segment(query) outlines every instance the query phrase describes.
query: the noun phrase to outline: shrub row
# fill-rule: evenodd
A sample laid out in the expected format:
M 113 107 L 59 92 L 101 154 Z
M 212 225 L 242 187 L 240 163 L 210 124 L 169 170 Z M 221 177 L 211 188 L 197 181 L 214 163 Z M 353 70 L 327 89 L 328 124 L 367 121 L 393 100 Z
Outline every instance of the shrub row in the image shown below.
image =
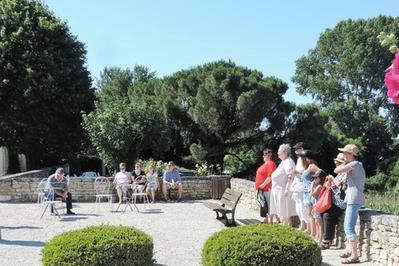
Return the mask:
M 279 225 L 268 225 L 262 224 L 260 225 L 249 225 L 226 229 L 216 233 L 207 240 L 202 250 L 202 262 L 204 266 L 226 265 L 257 265 L 321 265 L 321 251 L 316 242 L 307 235 L 292 228 Z
M 42 251 L 42 261 L 43 265 L 135 265 L 152 265 L 153 247 L 153 239 L 141 231 L 131 227 L 121 226 L 102 225 L 100 226 L 92 226 L 82 229 L 63 233 L 55 237 L 46 244 Z

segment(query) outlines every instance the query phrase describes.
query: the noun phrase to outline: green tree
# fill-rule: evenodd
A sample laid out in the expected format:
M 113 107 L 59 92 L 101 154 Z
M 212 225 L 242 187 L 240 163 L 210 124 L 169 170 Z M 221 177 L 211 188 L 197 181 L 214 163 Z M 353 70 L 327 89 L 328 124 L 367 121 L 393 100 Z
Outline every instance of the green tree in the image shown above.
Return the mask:
M 390 63 L 392 56 L 389 51 L 380 45 L 377 37 L 380 31 L 399 34 L 399 18 L 380 16 L 372 19 L 348 20 L 338 23 L 334 29 L 329 29 L 322 33 L 315 48 L 310 50 L 307 55 L 300 58 L 296 63 L 297 68 L 293 81 L 298 85 L 297 91 L 302 94 L 310 94 L 326 109 L 337 132 L 344 134 L 345 138 L 360 139 L 363 147 L 364 163 L 369 175 L 375 171 L 379 159 L 388 155 L 392 140 L 392 135 L 398 133 L 398 110 L 387 99 L 383 81 L 384 70 Z
M 279 146 L 283 143 L 287 143 L 293 145 L 299 141 L 304 142 L 311 147 L 321 168 L 329 171 L 333 167 L 329 164 L 336 153 L 336 145 L 332 153 L 325 144 L 327 139 L 332 144 L 329 131 L 325 126 L 328 121 L 328 116 L 315 104 L 300 105 L 296 106 L 292 104 L 288 104 L 288 111 L 284 119 L 284 123 L 283 130 L 275 131 L 273 135 L 265 134 L 262 140 L 256 144 L 244 145 L 229 151 L 225 158 L 225 162 L 226 168 L 237 176 L 242 176 L 246 177 L 255 175 L 256 169 L 263 163 L 263 159 L 261 155 L 264 148 L 267 147 L 277 151 Z
M 131 163 L 143 154 L 147 157 L 152 156 L 160 157 L 164 151 L 169 150 L 169 132 L 162 109 L 156 99 L 155 92 L 160 83 L 155 77 L 155 73 L 151 72 L 146 68 L 141 66 L 136 66 L 133 71 L 128 69 L 112 68 L 106 68 L 101 74 L 98 84 L 99 90 L 97 94 L 96 107 L 94 111 L 84 116 L 84 126 L 89 135 L 92 142 L 102 159 L 116 167 L 119 162 L 123 161 Z
M 49 10 L 38 1 L 20 0 L 1 0 L 0 5 L 0 73 L 0 144 L 5 145 L 16 152 L 23 153 L 27 155 L 30 168 L 34 168 L 58 163 L 64 158 L 71 157 L 79 151 L 84 137 L 81 125 L 81 112 L 91 110 L 94 102 L 94 92 L 91 88 L 91 79 L 85 65 L 86 59 L 86 53 L 84 45 L 71 34 L 67 25 L 54 16 Z
M 171 127 L 177 135 L 176 140 L 184 145 L 188 145 L 192 158 L 198 162 L 206 161 L 213 164 L 222 164 L 224 156 L 235 148 L 257 144 L 262 141 L 265 135 L 272 136 L 283 130 L 286 115 L 291 111 L 292 107 L 283 100 L 283 95 L 287 89 L 287 84 L 273 77 L 264 77 L 261 72 L 238 66 L 230 61 L 218 61 L 184 71 L 177 72 L 165 80 L 165 104 L 171 123 Z

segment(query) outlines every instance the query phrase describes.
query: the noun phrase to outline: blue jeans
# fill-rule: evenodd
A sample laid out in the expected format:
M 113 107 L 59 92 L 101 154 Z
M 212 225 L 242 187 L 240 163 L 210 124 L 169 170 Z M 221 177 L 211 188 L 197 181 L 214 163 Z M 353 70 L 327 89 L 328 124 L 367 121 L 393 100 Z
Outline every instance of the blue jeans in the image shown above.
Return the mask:
M 344 226 L 344 230 L 348 240 L 352 241 L 356 240 L 356 236 L 355 227 L 359 211 L 362 205 L 360 204 L 347 204 L 347 207 L 345 213 Z

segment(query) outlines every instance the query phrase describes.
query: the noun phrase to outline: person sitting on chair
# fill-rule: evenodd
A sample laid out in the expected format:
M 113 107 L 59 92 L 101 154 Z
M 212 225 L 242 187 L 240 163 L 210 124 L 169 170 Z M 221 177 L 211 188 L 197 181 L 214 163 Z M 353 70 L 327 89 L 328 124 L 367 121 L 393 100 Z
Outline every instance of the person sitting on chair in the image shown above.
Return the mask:
M 55 173 L 49 176 L 47 181 L 47 185 L 49 189 L 49 195 L 52 200 L 55 200 L 56 197 L 60 197 L 64 199 L 65 199 L 66 202 L 67 214 L 72 215 L 76 214 L 75 213 L 71 211 L 72 207 L 72 196 L 70 192 L 68 192 L 68 180 L 64 177 L 65 173 L 63 168 L 58 168 Z M 51 207 L 51 212 L 53 213 L 54 212 L 53 207 Z
M 141 193 L 145 191 L 146 183 L 147 182 L 146 179 L 145 173 L 142 169 L 141 167 L 142 167 L 141 163 L 137 162 L 135 165 L 135 169 L 132 171 L 132 175 L 133 187 L 132 185 L 133 190 Z
M 177 189 L 178 191 L 178 201 L 181 201 L 182 193 L 182 188 L 181 177 L 179 172 L 176 167 L 175 163 L 173 161 L 169 161 L 167 165 L 167 170 L 163 175 L 163 192 L 165 200 L 168 200 L 167 194 L 170 189 Z
M 126 164 L 122 162 L 122 163 L 119 164 L 120 173 L 119 171 L 115 176 L 113 183 L 115 185 L 117 192 L 119 200 L 119 204 L 123 203 L 122 202 L 123 196 L 123 192 L 126 191 L 129 185 L 131 176 L 130 177 L 130 173 L 125 171 L 126 169 Z
M 154 203 L 155 201 L 155 197 L 156 191 L 158 187 L 158 175 L 157 173 L 154 165 L 150 165 L 148 168 L 147 174 L 146 178 L 148 183 L 146 188 L 147 194 L 149 194 L 151 197 L 151 203 Z

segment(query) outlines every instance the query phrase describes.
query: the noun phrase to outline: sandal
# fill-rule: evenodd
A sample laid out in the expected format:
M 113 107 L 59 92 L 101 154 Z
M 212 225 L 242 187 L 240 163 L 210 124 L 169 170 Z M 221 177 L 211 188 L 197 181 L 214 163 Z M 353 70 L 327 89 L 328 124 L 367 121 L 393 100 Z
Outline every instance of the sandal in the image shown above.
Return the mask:
M 350 252 L 346 252 L 341 254 L 340 253 L 340 258 L 348 258 L 352 255 L 351 254 Z
M 351 257 L 349 257 L 340 262 L 343 264 L 351 264 L 360 263 L 360 262 L 359 258 L 355 258 L 355 259 Z
M 330 247 L 330 242 L 328 241 L 323 240 L 320 247 L 322 248 L 320 249 L 329 249 Z

